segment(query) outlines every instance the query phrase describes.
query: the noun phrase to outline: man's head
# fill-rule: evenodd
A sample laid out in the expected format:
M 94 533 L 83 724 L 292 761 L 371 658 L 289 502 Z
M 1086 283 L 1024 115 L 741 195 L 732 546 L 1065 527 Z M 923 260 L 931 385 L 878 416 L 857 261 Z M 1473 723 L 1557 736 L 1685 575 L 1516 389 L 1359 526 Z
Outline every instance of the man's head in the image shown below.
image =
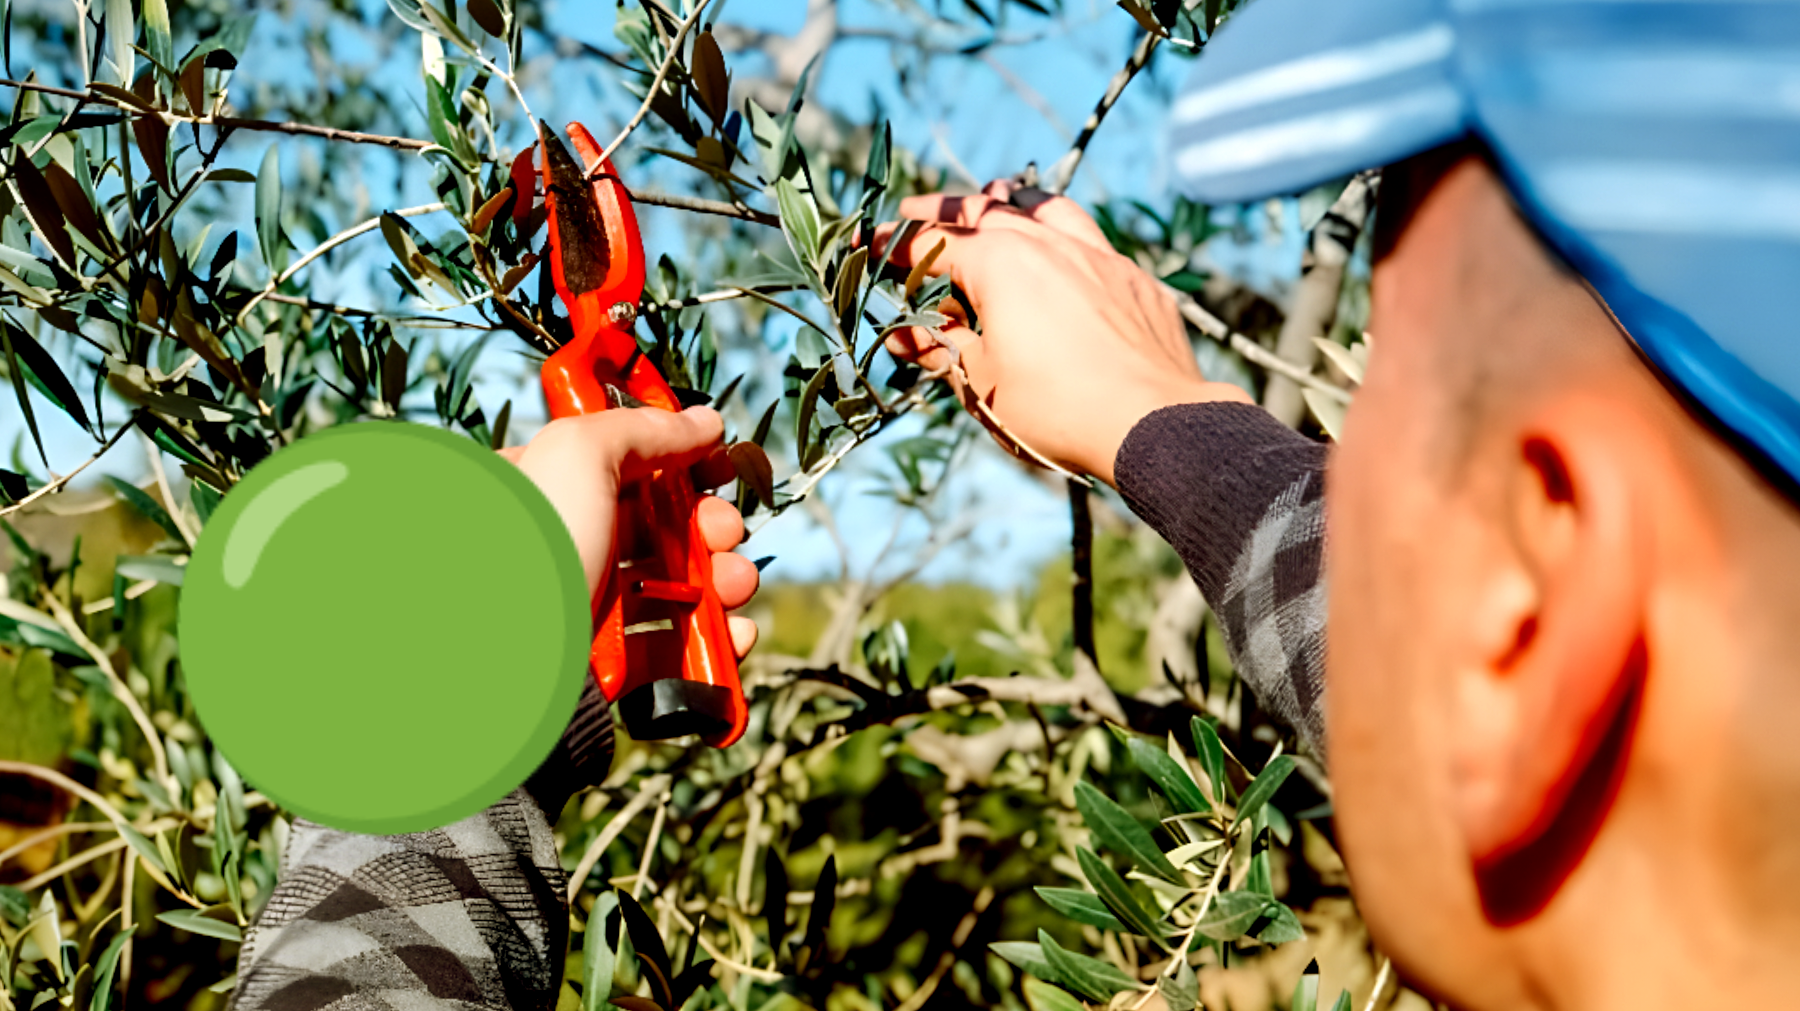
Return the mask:
M 1328 729 L 1344 853 L 1376 939 L 1419 982 L 1471 1007 L 1745 1003 L 1728 987 L 1789 985 L 1770 976 L 1800 935 L 1800 749 L 1788 743 L 1800 714 L 1800 497 L 1800 357 L 1792 334 L 1800 311 L 1800 61 L 1800 2 L 1623 0 L 1258 0 L 1240 7 L 1207 46 L 1174 110 L 1171 146 L 1179 183 L 1209 204 L 1264 199 L 1386 163 L 1374 275 L 1371 368 L 1351 410 L 1330 481 Z M 1680 992 L 1702 974 L 1708 990 Z
M 1800 815 L 1800 750 L 1786 744 L 1785 723 L 1800 718 L 1800 660 L 1788 635 L 1800 613 L 1800 512 L 1661 382 L 1589 287 L 1543 247 L 1478 147 L 1463 144 L 1418 156 L 1386 174 L 1373 287 L 1371 368 L 1352 408 L 1330 478 L 1330 733 L 1341 837 L 1362 905 L 1380 944 L 1423 985 L 1470 1006 L 1597 1005 L 1638 994 L 1666 1000 L 1683 963 L 1692 958 L 1754 974 L 1751 937 L 1791 944 L 1800 921 L 1800 846 L 1786 830 Z

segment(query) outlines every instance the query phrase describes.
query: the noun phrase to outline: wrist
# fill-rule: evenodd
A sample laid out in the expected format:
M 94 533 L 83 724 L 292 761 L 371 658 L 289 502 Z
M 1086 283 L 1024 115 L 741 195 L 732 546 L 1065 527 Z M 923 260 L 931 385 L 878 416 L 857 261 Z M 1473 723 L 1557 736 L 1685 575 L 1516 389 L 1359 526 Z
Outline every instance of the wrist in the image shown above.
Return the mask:
M 1110 486 L 1116 487 L 1115 466 L 1117 455 L 1132 430 L 1148 416 L 1165 408 L 1197 403 L 1236 402 L 1254 405 L 1255 401 L 1248 392 L 1233 384 L 1182 377 L 1144 386 L 1117 401 L 1118 409 L 1111 425 L 1105 426 L 1104 437 L 1098 440 L 1091 459 L 1084 462 L 1084 471 Z

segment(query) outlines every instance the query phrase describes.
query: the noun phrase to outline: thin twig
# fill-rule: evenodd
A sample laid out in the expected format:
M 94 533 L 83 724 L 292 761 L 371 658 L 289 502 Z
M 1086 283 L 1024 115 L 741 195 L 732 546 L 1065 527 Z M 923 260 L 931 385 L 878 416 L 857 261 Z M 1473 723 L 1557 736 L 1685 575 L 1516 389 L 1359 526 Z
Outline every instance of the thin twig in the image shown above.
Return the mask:
M 1372 990 L 1363 1011 L 1375 1011 L 1378 1000 L 1387 983 L 1392 968 L 1391 960 L 1384 956 Z
M 122 911 L 120 929 L 129 938 L 134 928 L 132 917 L 135 902 L 135 874 L 138 858 L 135 852 L 124 861 L 121 889 L 121 907 Z M 127 939 L 121 953 L 119 963 L 119 978 L 120 1008 L 124 1007 L 125 1000 L 124 996 L 130 992 L 134 947 L 134 940 Z
M 0 509 L 0 518 L 10 515 L 27 507 L 38 500 L 61 490 L 70 481 L 113 448 L 125 432 L 136 426 L 137 417 L 134 413 L 132 418 L 123 423 L 94 454 L 70 472 L 48 483 L 12 504 Z
M 25 837 L 17 843 L 0 852 L 0 866 L 19 854 L 45 841 L 62 835 L 116 828 L 109 822 L 74 822 L 55 825 Z
M 378 228 L 382 221 L 382 216 L 376 216 L 344 230 L 329 238 L 308 252 L 278 275 L 272 277 L 264 289 L 251 298 L 236 315 L 236 324 L 241 325 L 253 308 L 263 300 L 273 295 L 279 287 L 302 269 L 336 247 L 356 237 Z M 422 215 L 446 209 L 446 205 L 440 202 L 388 212 L 402 218 Z
M 60 877 L 64 874 L 111 853 L 127 848 L 129 844 L 125 838 L 118 837 L 89 849 L 73 856 L 37 875 L 14 886 L 26 892 L 30 892 Z
M 702 949 L 721 967 L 767 983 L 780 983 L 788 977 L 779 972 L 758 968 L 730 959 L 712 945 L 703 934 L 696 933 L 695 938 Z
M 1193 922 L 1187 930 L 1179 949 L 1172 955 L 1165 969 L 1160 975 L 1175 976 L 1179 965 L 1185 963 L 1193 941 L 1200 924 L 1204 919 L 1218 893 L 1223 875 L 1230 862 L 1228 858 L 1229 854 L 1221 854 L 1220 861 L 1206 890 Z
M 38 92 L 114 108 L 135 116 L 155 116 L 171 126 L 182 122 L 225 129 L 313 136 L 340 142 L 372 144 L 403 150 L 423 150 L 436 147 L 435 142 L 401 137 L 372 134 L 295 122 L 278 122 L 227 116 L 182 114 L 164 110 L 151 112 L 99 92 L 62 88 L 34 82 L 0 79 L 0 86 Z
M 780 228 L 780 218 L 776 215 L 720 201 L 650 190 L 633 189 L 630 194 L 634 202 L 643 205 L 660 206 L 737 219 L 776 228 Z
M 610 158 L 646 117 L 670 70 L 680 56 L 682 47 L 689 32 L 695 27 L 711 0 L 699 0 L 694 9 L 681 23 L 676 34 L 669 43 L 665 57 L 652 80 L 638 109 L 616 137 L 604 149 L 594 165 L 588 170 L 586 177 L 591 180 L 600 174 Z
M 666 818 L 670 797 L 669 793 L 665 790 L 659 801 L 633 883 L 631 894 L 633 900 L 638 899 L 655 854 Z
M 1199 331 L 1227 346 L 1255 364 L 1317 391 L 1335 401 L 1344 404 L 1350 403 L 1352 397 L 1347 391 L 1304 370 L 1242 335 L 1231 331 L 1225 323 L 1209 312 L 1188 294 L 1165 284 L 1165 289 L 1172 295 L 1182 316 Z
M 35 764 L 8 760 L 0 760 L 0 774 L 18 774 L 48 782 L 90 804 L 116 826 L 130 824 L 124 815 L 94 791 L 70 778 L 57 770 Z
M 277 122 L 222 116 L 190 116 L 167 112 L 150 113 L 100 93 L 79 91 L 27 82 L 0 79 L 0 85 L 36 91 L 107 106 L 134 116 L 154 115 L 169 123 L 191 123 L 221 128 L 315 136 L 333 141 L 379 145 L 399 150 L 422 151 L 437 147 L 435 142 L 403 137 L 373 134 L 293 122 Z M 650 190 L 634 191 L 630 194 L 637 204 L 660 206 L 737 219 L 772 227 L 780 227 L 777 215 L 720 201 Z
M 150 436 L 140 431 L 145 450 L 147 460 L 166 511 L 182 537 L 184 543 L 190 550 L 197 540 L 197 534 L 189 528 L 180 504 L 175 500 L 160 458 L 161 450 Z
M 296 306 L 345 316 L 375 318 L 402 325 L 423 329 L 450 329 L 490 331 L 497 327 L 455 320 L 411 315 L 398 315 L 382 311 L 346 306 L 298 296 L 272 293 L 265 296 L 265 301 Z
M 158 783 L 166 788 L 173 786 L 175 781 L 170 772 L 162 739 L 138 700 L 118 673 L 109 656 L 88 637 L 70 612 L 53 593 L 45 593 L 42 598 L 52 611 L 52 615 L 62 629 L 82 650 L 86 652 L 107 678 L 117 696 L 145 737 L 152 754 L 155 773 Z
M 638 794 L 610 820 L 601 833 L 588 847 L 569 878 L 569 894 L 571 905 L 579 894 L 580 888 L 604 851 L 617 837 L 635 816 L 668 787 L 667 777 L 657 776 L 647 780 Z
M 1156 47 L 1162 40 L 1160 36 L 1146 32 L 1140 39 L 1126 63 L 1111 79 L 1106 91 L 1085 123 L 1070 150 L 1049 171 L 1044 190 L 1059 195 L 1064 193 L 1085 156 L 1085 152 L 1097 130 L 1131 81 L 1147 64 Z

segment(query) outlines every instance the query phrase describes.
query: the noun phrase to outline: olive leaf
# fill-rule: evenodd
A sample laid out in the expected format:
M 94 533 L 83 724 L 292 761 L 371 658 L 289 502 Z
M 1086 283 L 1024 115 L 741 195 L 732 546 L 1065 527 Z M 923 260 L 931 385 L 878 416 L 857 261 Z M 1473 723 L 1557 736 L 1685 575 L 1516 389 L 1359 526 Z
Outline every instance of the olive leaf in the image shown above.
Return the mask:
M 1113 724 L 1111 728 L 1116 737 L 1125 745 L 1135 765 L 1152 780 L 1180 813 L 1189 814 L 1208 813 L 1211 809 L 1191 775 L 1167 754 L 1141 737 Z
M 703 31 L 695 38 L 691 63 L 693 83 L 704 107 L 715 123 L 720 122 L 729 110 L 729 79 L 719 45 L 710 31 Z
M 1128 812 L 1089 783 L 1081 782 L 1075 785 L 1076 803 L 1084 821 L 1100 843 L 1108 849 L 1127 857 L 1144 870 L 1175 884 L 1186 884 L 1185 879 L 1155 843 L 1147 830 Z
M 1273 759 L 1244 791 L 1237 808 L 1234 825 L 1241 825 L 1253 818 L 1268 801 L 1293 770 L 1295 763 L 1291 755 L 1280 755 Z
M 1078 889 L 1047 887 L 1040 886 L 1033 890 L 1053 909 L 1072 920 L 1102 929 L 1123 933 L 1131 931 L 1113 913 L 1098 895 Z
M 1110 963 L 1074 953 L 1060 947 L 1051 935 L 1039 929 L 1039 942 L 1044 958 L 1055 974 L 1055 981 L 1084 997 L 1099 1003 L 1105 1003 L 1120 991 L 1137 988 L 1138 982 Z

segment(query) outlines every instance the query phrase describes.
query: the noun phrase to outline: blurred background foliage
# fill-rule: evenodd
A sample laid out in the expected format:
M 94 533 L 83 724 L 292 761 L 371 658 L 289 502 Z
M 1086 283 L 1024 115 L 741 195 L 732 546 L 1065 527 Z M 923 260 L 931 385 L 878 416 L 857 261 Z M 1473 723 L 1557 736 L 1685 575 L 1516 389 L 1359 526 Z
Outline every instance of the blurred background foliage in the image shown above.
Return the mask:
M 6 593 L 0 600 L 0 1008 L 226 1005 L 239 940 L 274 885 L 290 821 L 212 749 L 183 689 L 176 628 L 182 564 L 220 496 L 269 452 L 330 425 L 395 418 L 445 426 L 491 446 L 520 443 L 542 422 L 535 366 L 567 328 L 541 280 L 541 213 L 509 172 L 539 116 L 614 138 L 659 261 L 640 311 L 645 349 L 689 400 L 717 404 L 736 438 L 762 444 L 773 466 L 725 490 L 748 518 L 751 556 L 776 559 L 751 612 L 765 637 L 746 669 L 752 731 L 729 751 L 622 740 L 611 777 L 573 801 L 556 828 L 572 878 L 574 928 L 563 1007 L 950 1009 L 1423 1007 L 1369 947 L 1332 842 L 1329 780 L 1239 687 L 1211 616 L 1172 552 L 1117 502 L 997 451 L 940 382 L 878 351 L 888 327 L 935 324 L 948 287 L 883 271 L 852 240 L 906 194 L 978 184 L 958 149 L 1084 200 L 1121 251 L 1178 291 L 1202 367 L 1275 403 L 1288 385 L 1283 420 L 1323 439 L 1360 376 L 1367 268 L 1322 246 L 1320 221 L 1366 218 L 1366 190 L 1353 183 L 1254 208 L 1201 208 L 1144 184 L 1115 194 L 1094 178 L 1127 179 L 1143 165 L 1161 98 L 1235 4 L 1228 0 L 1087 6 L 1025 0 L 821 0 L 555 5 L 499 0 L 309 0 L 249 5 L 173 0 L 0 0 L 7 113 L 0 129 L 0 370 L 10 388 L 0 494 Z M 1038 90 L 1013 67 L 1048 61 L 1058 86 L 1094 86 L 1077 100 Z M 966 100 L 979 72 L 1024 115 Z M 1026 502 L 1055 504 L 1055 524 L 1026 522 Z M 1008 130 L 1027 155 L 988 142 Z

